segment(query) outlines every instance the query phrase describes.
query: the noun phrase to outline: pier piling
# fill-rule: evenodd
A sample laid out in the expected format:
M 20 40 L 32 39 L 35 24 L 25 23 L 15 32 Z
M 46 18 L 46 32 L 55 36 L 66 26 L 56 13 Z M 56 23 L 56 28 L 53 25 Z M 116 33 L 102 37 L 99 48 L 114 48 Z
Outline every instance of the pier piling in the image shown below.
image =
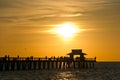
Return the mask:
M 83 56 L 87 54 L 83 53 L 82 52 L 81 48 L 80 50 L 72 50 L 72 52 L 66 55 L 69 55 L 69 57 L 52 57 L 48 58 L 47 56 L 44 58 L 37 58 L 32 56 L 30 57 L 9 57 L 11 56 L 0 57 L 0 71 L 8 71 L 13 70 L 11 71 L 18 70 L 36 70 L 49 69 L 47 70 L 52 69 L 65 69 L 70 68 L 71 70 L 71 68 L 75 69 L 79 69 L 83 68 L 86 69 L 90 68 L 94 68 L 96 60 L 96 58 L 86 58 Z M 81 57 L 74 58 L 74 55 L 78 55 Z

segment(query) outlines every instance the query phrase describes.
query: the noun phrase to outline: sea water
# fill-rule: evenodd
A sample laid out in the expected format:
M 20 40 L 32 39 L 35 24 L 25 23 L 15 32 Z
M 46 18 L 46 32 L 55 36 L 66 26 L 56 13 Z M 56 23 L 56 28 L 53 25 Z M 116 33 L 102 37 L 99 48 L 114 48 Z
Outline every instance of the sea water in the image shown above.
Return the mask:
M 96 63 L 95 64 L 95 68 L 89 69 L 74 69 L 58 70 L 53 69 L 55 70 L 32 70 L 26 71 L 28 70 L 24 71 L 0 71 L 0 80 L 120 80 L 120 62 L 98 62 Z

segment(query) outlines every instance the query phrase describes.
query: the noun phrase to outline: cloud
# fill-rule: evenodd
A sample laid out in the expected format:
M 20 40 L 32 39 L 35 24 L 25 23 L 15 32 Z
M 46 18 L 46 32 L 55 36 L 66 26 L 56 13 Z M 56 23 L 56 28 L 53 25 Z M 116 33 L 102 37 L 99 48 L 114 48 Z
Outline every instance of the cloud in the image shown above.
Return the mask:
M 12 23 L 23 22 L 36 22 L 50 20 L 48 21 L 56 20 L 54 21 L 58 20 L 61 21 L 66 19 L 67 20 L 71 19 L 71 21 L 74 17 L 74 21 L 76 19 L 80 19 L 84 20 L 88 19 L 92 17 L 92 18 L 96 17 L 98 18 L 97 14 L 99 14 L 101 16 L 109 17 L 114 15 L 114 16 L 119 14 L 120 12 L 119 10 L 120 6 L 119 7 L 120 1 L 118 0 L 108 0 L 110 1 L 102 0 L 69 0 L 0 0 L 0 21 L 1 23 L 5 22 L 9 23 L 14 22 Z M 105 13 L 110 12 L 107 14 Z
M 10 43 L 12 45 L 16 43 L 17 43 L 21 44 L 23 41 L 23 44 L 29 43 L 30 44 L 34 42 L 37 44 L 39 42 L 43 44 L 44 43 L 48 44 L 50 43 L 46 43 L 49 39 L 53 39 L 53 40 L 50 41 L 55 41 L 54 39 L 55 39 L 59 39 L 55 37 L 51 38 L 51 36 L 55 36 L 53 35 L 48 33 L 47 30 L 50 30 L 54 27 L 48 26 L 48 25 L 61 23 L 67 21 L 72 21 L 77 23 L 84 29 L 86 29 L 86 33 L 81 35 L 90 35 L 95 33 L 96 36 L 100 34 L 101 34 L 102 37 L 104 34 L 104 32 L 108 34 L 107 32 L 111 32 L 112 31 L 115 35 L 116 31 L 118 35 L 120 31 L 119 27 L 120 15 L 120 0 L 0 0 L 0 31 L 1 39 L 0 43 L 6 45 L 4 46 L 9 45 L 6 43 Z M 106 40 L 108 40 L 107 37 Z M 94 36 L 93 39 L 95 38 Z
M 11 22 L 17 20 L 15 21 L 24 20 L 22 21 L 26 20 L 30 20 L 34 21 L 32 20 L 38 21 L 36 20 L 41 20 L 49 18 L 53 18 L 68 17 L 68 18 L 73 17 L 78 17 L 82 15 L 85 15 L 81 13 L 88 11 L 86 10 L 98 9 L 97 5 L 103 3 L 103 0 L 101 1 L 90 1 L 74 0 L 65 0 L 67 1 L 61 0 L 33 0 L 35 1 L 31 0 L 0 0 L 0 10 L 1 8 L 0 15 L 1 18 L 0 21 L 4 20 L 2 21 L 5 22 L 3 21 L 7 22 Z

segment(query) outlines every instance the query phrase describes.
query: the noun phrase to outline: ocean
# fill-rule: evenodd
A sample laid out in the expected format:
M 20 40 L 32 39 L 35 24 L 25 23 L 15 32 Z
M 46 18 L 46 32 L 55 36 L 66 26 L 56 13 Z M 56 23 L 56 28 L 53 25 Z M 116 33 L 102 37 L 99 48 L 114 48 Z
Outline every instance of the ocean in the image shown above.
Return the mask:
M 24 71 L 0 71 L 0 80 L 120 80 L 120 62 L 98 62 L 96 63 L 95 64 L 95 68 L 87 69 L 74 69 L 58 70 L 53 69 L 55 70 L 32 70 L 26 71 L 28 70 Z

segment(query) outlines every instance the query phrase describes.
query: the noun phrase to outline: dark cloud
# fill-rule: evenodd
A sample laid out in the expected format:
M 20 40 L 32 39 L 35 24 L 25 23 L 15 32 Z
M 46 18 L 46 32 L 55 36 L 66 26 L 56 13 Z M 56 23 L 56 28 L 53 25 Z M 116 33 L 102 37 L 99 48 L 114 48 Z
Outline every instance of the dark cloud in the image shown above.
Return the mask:
M 4 9 L 15 8 L 19 8 L 21 5 L 22 7 L 21 2 L 20 0 L 0 0 L 0 9 Z
M 67 1 L 61 0 L 44 0 L 46 1 L 40 0 L 23 0 L 25 1 L 21 0 L 0 0 L 0 6 L 1 10 L 0 13 L 2 17 L 1 19 L 4 21 L 9 21 L 23 19 L 33 20 L 37 21 L 38 20 L 42 20 L 47 18 L 66 17 L 72 17 L 81 16 L 77 14 L 81 14 L 81 12 L 85 12 L 85 11 L 93 8 L 95 8 L 90 5 L 96 5 L 96 1 L 95 3 L 94 1 L 89 1 L 75 0 L 71 1 L 73 0 L 65 0 Z M 100 1 L 97 2 L 98 3 L 101 3 L 101 1 Z M 16 17 L 16 18 L 14 17 L 15 15 Z M 80 13 L 75 13 L 78 12 Z
M 15 16 L 9 16 L 7 17 L 0 17 L 0 22 L 12 22 L 16 21 L 21 17 Z
M 109 21 L 113 19 L 118 20 L 120 12 L 119 10 L 120 8 L 120 1 L 118 0 L 108 0 L 110 1 L 102 0 L 68 0 L 34 0 L 35 1 L 31 0 L 0 0 L 0 20 L 1 24 L 3 22 L 20 22 L 35 22 L 46 21 L 50 21 L 54 20 L 55 21 L 72 20 L 84 20 L 89 21 L 93 20 L 98 21 L 102 21 L 103 16 L 104 18 L 104 20 L 108 20 Z

